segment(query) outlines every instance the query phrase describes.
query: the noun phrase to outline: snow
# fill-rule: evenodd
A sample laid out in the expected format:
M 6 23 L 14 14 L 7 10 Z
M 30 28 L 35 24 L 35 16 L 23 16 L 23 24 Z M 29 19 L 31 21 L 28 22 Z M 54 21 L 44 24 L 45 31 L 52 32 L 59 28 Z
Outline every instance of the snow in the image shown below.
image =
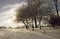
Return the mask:
M 34 31 L 30 31 L 25 29 L 0 29 L 0 39 L 59 39 L 59 38 L 52 36 L 51 36 L 44 34 Z

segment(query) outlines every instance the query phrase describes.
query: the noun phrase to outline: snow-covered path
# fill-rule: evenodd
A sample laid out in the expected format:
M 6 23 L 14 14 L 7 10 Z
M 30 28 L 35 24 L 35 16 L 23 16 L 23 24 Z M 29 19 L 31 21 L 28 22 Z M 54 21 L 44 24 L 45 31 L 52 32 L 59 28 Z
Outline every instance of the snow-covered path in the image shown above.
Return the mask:
M 0 29 L 0 39 L 60 39 L 55 37 L 54 37 L 40 33 L 34 31 L 30 31 L 25 29 Z

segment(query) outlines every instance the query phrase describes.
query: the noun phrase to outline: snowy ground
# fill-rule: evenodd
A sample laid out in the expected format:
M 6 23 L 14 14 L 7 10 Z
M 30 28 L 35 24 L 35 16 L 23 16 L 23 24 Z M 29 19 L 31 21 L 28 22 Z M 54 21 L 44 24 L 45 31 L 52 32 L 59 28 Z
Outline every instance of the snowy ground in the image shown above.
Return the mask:
M 59 39 L 60 39 L 60 26 L 59 29 L 54 29 L 51 27 L 44 27 L 40 30 L 41 29 L 35 29 L 36 32 L 44 34 L 50 36 L 55 37 Z
M 53 36 L 46 34 L 41 33 L 39 32 L 26 30 L 27 29 L 0 29 L 0 39 L 59 39 L 60 37 L 59 38 L 60 35 L 59 34 L 58 32 L 57 36 L 58 34 L 59 36 L 58 37 Z M 54 34 L 56 33 L 51 33 Z

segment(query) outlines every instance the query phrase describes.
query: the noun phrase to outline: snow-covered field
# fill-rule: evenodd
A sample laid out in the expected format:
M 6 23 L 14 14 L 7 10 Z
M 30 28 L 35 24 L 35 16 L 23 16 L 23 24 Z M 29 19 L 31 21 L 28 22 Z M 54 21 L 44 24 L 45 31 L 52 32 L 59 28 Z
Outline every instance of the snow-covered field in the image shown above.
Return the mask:
M 36 31 L 36 32 L 44 34 L 50 36 L 55 37 L 59 39 L 60 39 L 60 26 L 59 29 L 55 29 L 57 28 L 53 29 L 52 27 L 44 27 L 40 30 L 39 28 L 34 30 Z
M 36 31 L 30 31 L 30 30 L 26 30 L 26 29 L 0 29 L 0 39 L 60 39 L 60 33 L 59 32 L 56 34 L 56 33 L 50 33 L 50 34 L 53 34 L 54 36 L 52 36 L 47 33 L 47 34 L 43 34 L 44 33 L 36 32 Z M 60 31 L 60 30 L 59 30 Z M 57 35 L 57 36 L 56 36 Z

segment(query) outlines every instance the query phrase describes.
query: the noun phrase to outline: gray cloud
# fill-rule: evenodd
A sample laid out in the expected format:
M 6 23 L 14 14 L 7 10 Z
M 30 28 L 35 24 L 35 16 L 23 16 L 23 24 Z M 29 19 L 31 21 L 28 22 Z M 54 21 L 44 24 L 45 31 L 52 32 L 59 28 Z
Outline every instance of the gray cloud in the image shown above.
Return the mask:
M 3 11 L 4 12 L 10 9 L 12 7 L 6 7 L 6 9 L 3 9 L 3 7 L 5 7 L 7 5 L 13 5 L 19 3 L 26 1 L 27 0 L 0 0 L 0 15 Z
M 26 2 L 16 3 L 17 4 L 11 5 L 11 4 L 10 5 L 6 5 L 6 6 L 2 7 L 3 10 L 7 9 L 8 8 L 10 7 L 10 9 L 9 10 L 3 11 L 2 13 L 0 13 L 0 23 L 3 24 L 3 25 L 0 25 L 0 26 L 3 26 L 3 25 L 7 24 L 7 23 L 10 24 L 11 27 L 13 22 L 14 25 L 15 26 L 14 22 L 13 21 L 16 17 L 15 17 L 16 13 L 15 11 L 18 7 L 22 7 L 23 4 L 26 4 Z M 6 26 L 7 26 L 7 25 Z
M 11 5 L 22 2 L 27 1 L 25 0 L 0 0 L 0 13 L 2 11 L 2 7 L 4 7 L 6 5 Z

